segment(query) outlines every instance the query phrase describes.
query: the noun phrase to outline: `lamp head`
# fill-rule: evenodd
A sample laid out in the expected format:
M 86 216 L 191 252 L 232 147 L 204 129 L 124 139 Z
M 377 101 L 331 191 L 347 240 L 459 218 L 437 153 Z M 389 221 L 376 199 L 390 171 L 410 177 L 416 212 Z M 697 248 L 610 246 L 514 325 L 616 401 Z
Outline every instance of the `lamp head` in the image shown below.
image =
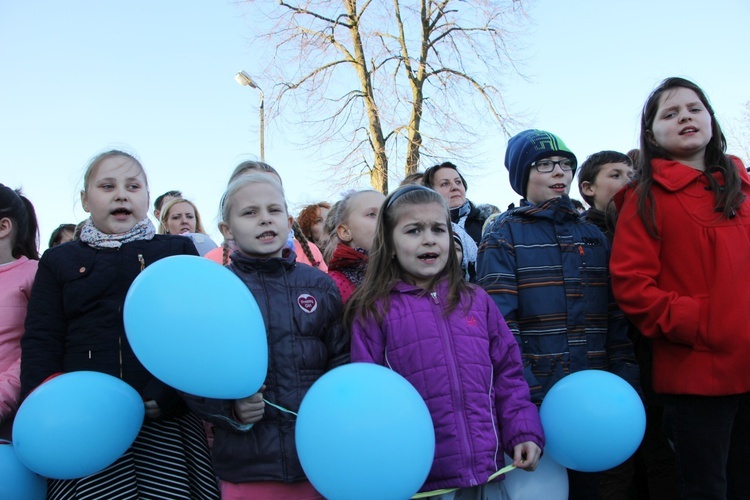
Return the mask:
M 243 86 L 249 86 L 258 89 L 258 85 L 252 79 L 249 74 L 244 71 L 240 71 L 235 75 L 235 79 L 237 83 Z

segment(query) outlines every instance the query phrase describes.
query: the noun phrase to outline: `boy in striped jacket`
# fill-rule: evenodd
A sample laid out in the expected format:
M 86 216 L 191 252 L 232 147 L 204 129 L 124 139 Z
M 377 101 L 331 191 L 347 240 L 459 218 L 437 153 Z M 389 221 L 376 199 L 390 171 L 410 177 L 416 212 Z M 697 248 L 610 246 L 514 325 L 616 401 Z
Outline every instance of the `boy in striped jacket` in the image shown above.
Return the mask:
M 611 291 L 608 268 L 610 249 L 607 239 L 595 225 L 582 220 L 568 196 L 577 164 L 576 157 L 556 135 L 540 130 L 526 130 L 510 139 L 505 159 L 512 187 L 524 200 L 521 207 L 510 210 L 492 222 L 480 245 L 478 259 L 478 282 L 493 298 L 520 346 L 526 379 L 530 387 L 532 401 L 539 405 L 550 388 L 559 380 L 570 373 L 586 369 L 601 369 L 617 374 L 638 388 L 638 370 L 625 319 L 615 302 Z M 585 476 L 579 488 L 575 477 L 570 477 L 571 498 L 598 498 L 598 479 Z

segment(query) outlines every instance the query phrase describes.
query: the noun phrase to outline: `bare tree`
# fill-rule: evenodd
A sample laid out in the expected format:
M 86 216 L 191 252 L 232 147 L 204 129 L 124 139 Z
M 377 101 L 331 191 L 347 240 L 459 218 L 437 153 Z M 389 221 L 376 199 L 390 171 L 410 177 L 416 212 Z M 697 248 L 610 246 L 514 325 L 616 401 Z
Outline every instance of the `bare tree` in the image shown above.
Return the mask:
M 514 61 L 513 43 L 527 20 L 520 0 L 424 0 L 408 2 L 396 0 L 281 0 L 272 7 L 271 2 L 246 0 L 251 4 L 257 39 L 261 48 L 271 48 L 261 80 L 274 82 L 271 113 L 304 126 L 311 144 L 329 152 L 328 162 L 345 173 L 345 182 L 353 176 L 369 175 L 371 186 L 384 193 L 388 192 L 389 161 L 403 161 L 405 175 L 417 172 L 421 162 L 447 156 L 471 164 L 470 147 L 487 134 L 499 131 L 507 135 L 509 126 L 513 121 L 503 101 L 501 81 L 518 73 Z
M 750 167 L 750 101 L 745 103 L 740 117 L 726 128 L 726 133 L 728 144 L 728 153 L 737 155 L 741 157 L 747 167 Z

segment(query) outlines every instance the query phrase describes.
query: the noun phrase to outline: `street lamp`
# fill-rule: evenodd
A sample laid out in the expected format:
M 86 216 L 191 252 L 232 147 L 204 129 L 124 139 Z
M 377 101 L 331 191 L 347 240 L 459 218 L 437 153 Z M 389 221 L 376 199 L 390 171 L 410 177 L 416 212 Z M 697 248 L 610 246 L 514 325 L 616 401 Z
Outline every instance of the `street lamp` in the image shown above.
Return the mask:
M 260 118 L 260 159 L 263 163 L 264 161 L 264 94 L 262 90 L 245 71 L 240 71 L 235 76 L 235 81 L 242 86 L 248 86 L 258 90 L 260 94 L 259 114 Z

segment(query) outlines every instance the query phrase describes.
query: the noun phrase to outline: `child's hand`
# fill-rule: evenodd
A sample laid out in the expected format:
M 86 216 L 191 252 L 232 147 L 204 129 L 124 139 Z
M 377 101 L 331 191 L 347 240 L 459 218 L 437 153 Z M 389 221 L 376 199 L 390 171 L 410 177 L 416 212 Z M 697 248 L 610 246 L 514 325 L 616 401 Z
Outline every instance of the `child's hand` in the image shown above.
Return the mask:
M 158 406 L 157 402 L 154 400 L 149 400 L 144 402 L 145 412 L 146 416 L 152 419 L 155 419 L 161 416 L 161 410 Z
M 265 385 L 261 387 L 259 392 L 248 397 L 235 400 L 233 407 L 235 416 L 242 424 L 249 424 L 257 422 L 262 419 L 264 414 L 265 404 L 262 393 L 265 388 Z
M 513 465 L 520 469 L 524 469 L 528 471 L 533 471 L 537 467 L 541 454 L 541 450 L 537 444 L 530 441 L 515 445 L 514 450 Z

